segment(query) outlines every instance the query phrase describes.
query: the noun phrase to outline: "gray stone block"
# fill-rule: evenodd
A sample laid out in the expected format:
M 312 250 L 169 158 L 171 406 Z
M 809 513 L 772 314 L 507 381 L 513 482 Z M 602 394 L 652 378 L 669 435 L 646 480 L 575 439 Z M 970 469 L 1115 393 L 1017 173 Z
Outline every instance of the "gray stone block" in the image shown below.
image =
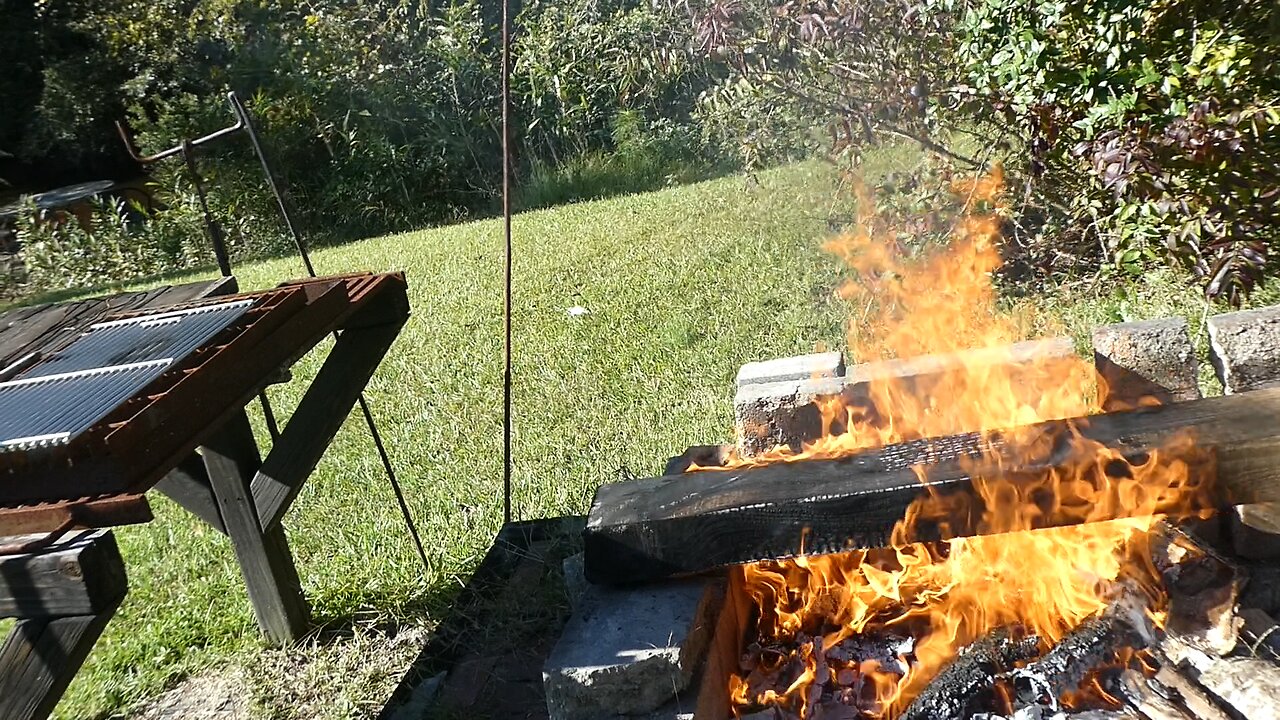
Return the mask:
M 847 405 L 863 406 L 870 402 L 871 389 L 875 383 L 891 379 L 901 385 L 902 392 L 925 398 L 977 366 L 1006 365 L 1014 377 L 1013 388 L 1025 390 L 1030 402 L 1044 389 L 1033 382 L 1033 375 L 1044 375 L 1040 368 L 1057 360 L 1075 359 L 1074 346 L 1068 337 L 1014 343 L 1008 346 L 976 349 L 955 353 L 879 361 L 848 367 L 841 376 L 777 382 L 740 387 L 735 397 L 735 418 L 740 454 L 751 456 L 779 445 L 786 445 L 796 450 L 821 436 L 825 430 L 823 414 L 816 399 L 841 395 L 841 402 Z M 1027 370 L 1025 382 L 1019 381 L 1017 373 Z M 841 414 L 836 420 L 844 422 Z
M 1280 383 L 1280 305 L 1265 308 L 1234 312 L 1210 317 L 1207 322 L 1210 342 L 1212 364 L 1226 394 L 1231 394 L 1266 387 Z
M 1122 323 L 1099 327 L 1092 332 L 1096 367 L 1105 385 L 1105 396 L 1100 399 L 1105 410 L 1119 410 L 1138 406 L 1152 399 L 1163 404 L 1200 398 L 1197 380 L 1198 363 L 1186 320 L 1182 318 L 1166 318 L 1154 320 Z
M 739 370 L 736 381 L 739 388 L 749 385 L 822 378 L 840 377 L 846 371 L 842 352 L 829 352 L 775 359 L 744 364 Z
M 780 445 L 787 445 L 798 451 L 803 443 L 820 437 L 823 432 L 822 414 L 815 401 L 820 397 L 838 395 L 845 387 L 841 377 L 793 380 L 739 387 L 734 399 L 735 417 L 739 451 L 742 455 L 751 456 Z
M 626 589 L 589 586 L 544 665 L 543 676 L 550 720 L 598 720 L 623 715 L 642 715 L 659 710 L 687 688 L 706 651 L 724 591 L 720 581 L 696 580 Z

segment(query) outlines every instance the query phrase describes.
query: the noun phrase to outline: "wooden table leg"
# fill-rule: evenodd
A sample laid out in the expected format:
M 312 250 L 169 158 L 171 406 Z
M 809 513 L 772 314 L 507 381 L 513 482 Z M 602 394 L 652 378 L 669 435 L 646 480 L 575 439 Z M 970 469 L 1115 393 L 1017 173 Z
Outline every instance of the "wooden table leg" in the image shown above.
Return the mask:
M 261 464 L 259 451 L 246 414 L 241 410 L 200 450 L 216 497 L 222 518 L 240 564 L 258 623 L 268 642 L 277 645 L 288 644 L 300 638 L 308 628 L 310 612 L 283 528 L 280 524 L 267 531 L 262 530 L 250 487 L 251 480 Z
M 86 531 L 70 534 L 47 547 L 22 554 L 0 557 L 0 617 L 20 618 L 0 649 L 0 718 L 7 720 L 43 720 L 50 715 L 124 597 L 127 587 L 123 563 L 113 536 L 109 531 Z

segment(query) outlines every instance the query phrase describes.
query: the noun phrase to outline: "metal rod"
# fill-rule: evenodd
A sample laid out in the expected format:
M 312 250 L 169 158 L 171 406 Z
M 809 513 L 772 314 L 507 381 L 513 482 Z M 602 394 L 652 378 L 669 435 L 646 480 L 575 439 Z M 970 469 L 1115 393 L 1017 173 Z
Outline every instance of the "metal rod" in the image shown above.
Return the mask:
M 195 188 L 202 213 L 205 228 L 211 242 L 217 263 L 223 277 L 232 277 L 232 272 L 229 256 L 225 243 L 225 238 L 222 228 L 213 217 L 208 205 L 202 178 L 199 174 L 195 159 L 193 145 L 189 142 L 183 141 L 181 148 L 182 155 Z
M 317 277 L 317 273 L 311 260 L 307 246 L 294 220 L 257 134 L 248 110 L 233 90 L 226 95 L 237 118 L 237 125 L 245 130 L 262 167 L 265 178 L 276 200 L 284 221 L 309 277 Z M 362 391 L 357 398 L 360 409 L 407 527 L 425 570 L 430 572 L 431 566 L 410 509 L 365 395 Z M 335 332 L 333 337 L 338 338 L 339 333 Z
M 511 194 L 510 99 L 510 15 L 509 0 L 502 0 L 501 9 L 502 16 L 501 91 L 501 142 L 503 169 L 502 176 L 502 202 L 504 237 L 504 308 L 503 321 L 504 339 L 503 394 L 503 466 L 504 522 L 509 523 L 513 521 L 512 496 L 512 311 L 513 260 Z
M 244 129 L 260 162 L 268 185 L 277 203 L 286 226 L 299 253 L 308 274 L 317 277 L 304 241 L 297 227 L 273 172 L 247 109 L 233 90 L 226 95 L 237 118 L 237 125 Z

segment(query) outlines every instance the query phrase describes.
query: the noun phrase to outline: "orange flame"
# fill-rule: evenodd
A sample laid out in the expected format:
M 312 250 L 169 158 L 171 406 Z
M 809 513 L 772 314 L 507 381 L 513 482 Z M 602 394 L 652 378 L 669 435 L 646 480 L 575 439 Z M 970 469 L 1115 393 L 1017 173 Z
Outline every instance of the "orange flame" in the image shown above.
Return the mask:
M 806 670 L 784 690 L 755 691 L 740 677 L 730 679 L 734 707 L 784 705 L 809 718 L 813 685 L 828 682 L 817 671 L 839 672 L 812 657 L 815 650 L 873 630 L 895 630 L 915 637 L 914 658 L 902 673 L 858 666 L 871 683 L 876 701 L 867 716 L 891 718 L 902 710 L 961 648 L 999 627 L 1016 627 L 1038 636 L 1044 648 L 1105 607 L 1118 579 L 1125 578 L 1149 593 L 1153 618 L 1161 615 L 1156 571 L 1139 560 L 1155 515 L 1207 508 L 1208 499 L 1189 463 L 1197 456 L 1189 438 L 1135 461 L 1076 434 L 1071 441 L 1073 463 L 1054 463 L 1056 470 L 1032 475 L 1022 470 L 977 477 L 973 485 L 984 506 L 977 522 L 981 534 L 1016 533 L 954 540 L 931 546 L 912 543 L 921 522 L 946 522 L 960 511 L 954 498 L 928 496 L 913 504 L 894 530 L 894 548 L 743 566 L 744 585 L 756 608 L 758 637 L 784 643 L 803 632 L 815 639 L 802 653 Z M 859 362 L 950 353 L 924 374 L 866 378 L 864 397 L 853 403 L 844 395 L 821 401 L 826 435 L 795 453 L 784 446 L 752 458 L 734 458 L 743 465 L 839 456 L 895 442 L 972 431 L 1001 431 L 1005 445 L 1016 447 L 1019 467 L 1050 453 L 1043 439 L 1008 430 L 1043 420 L 1077 417 L 1098 411 L 1094 367 L 1072 353 L 1024 352 L 1016 358 L 1008 346 L 1024 337 L 1035 318 L 1001 313 L 992 274 L 999 266 L 998 239 L 1001 175 L 995 174 L 954 188 L 965 199 L 966 214 L 947 245 L 909 253 L 890 241 L 873 239 L 874 207 L 864 194 L 858 228 L 826 244 L 825 249 L 843 259 L 857 274 L 838 291 L 854 308 L 847 335 L 850 356 Z M 1088 522 L 1092 524 L 1029 531 L 1049 525 Z M 995 212 L 977 216 L 979 207 Z

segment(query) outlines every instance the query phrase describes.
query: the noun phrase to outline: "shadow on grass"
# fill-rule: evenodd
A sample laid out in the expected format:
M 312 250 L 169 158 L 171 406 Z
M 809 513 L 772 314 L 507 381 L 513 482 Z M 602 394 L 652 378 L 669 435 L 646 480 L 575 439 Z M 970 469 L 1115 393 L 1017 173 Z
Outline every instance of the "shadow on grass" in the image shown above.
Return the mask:
M 418 687 L 461 665 L 474 664 L 482 655 L 492 669 L 494 656 L 509 659 L 550 648 L 568 615 L 568 605 L 563 586 L 561 560 L 579 550 L 584 517 L 559 517 L 508 524 L 501 529 L 486 555 L 464 587 L 457 591 L 453 586 L 426 594 L 418 607 L 423 610 L 447 601 L 449 608 L 378 714 L 379 720 L 388 720 L 414 696 Z M 528 697 L 514 698 L 503 692 L 504 683 L 519 678 L 502 678 L 503 672 L 491 672 L 499 679 L 498 687 L 483 687 L 487 678 L 480 678 L 481 685 L 461 691 L 471 696 L 466 713 L 472 717 L 487 717 L 486 707 L 504 716 L 513 711 L 512 703 L 528 703 Z M 324 632 L 340 638 L 353 632 L 355 618 L 336 620 Z M 445 683 L 447 697 L 453 682 L 452 675 Z M 535 676 L 540 681 L 540 661 Z M 467 684 L 469 679 L 463 676 L 459 682 Z

